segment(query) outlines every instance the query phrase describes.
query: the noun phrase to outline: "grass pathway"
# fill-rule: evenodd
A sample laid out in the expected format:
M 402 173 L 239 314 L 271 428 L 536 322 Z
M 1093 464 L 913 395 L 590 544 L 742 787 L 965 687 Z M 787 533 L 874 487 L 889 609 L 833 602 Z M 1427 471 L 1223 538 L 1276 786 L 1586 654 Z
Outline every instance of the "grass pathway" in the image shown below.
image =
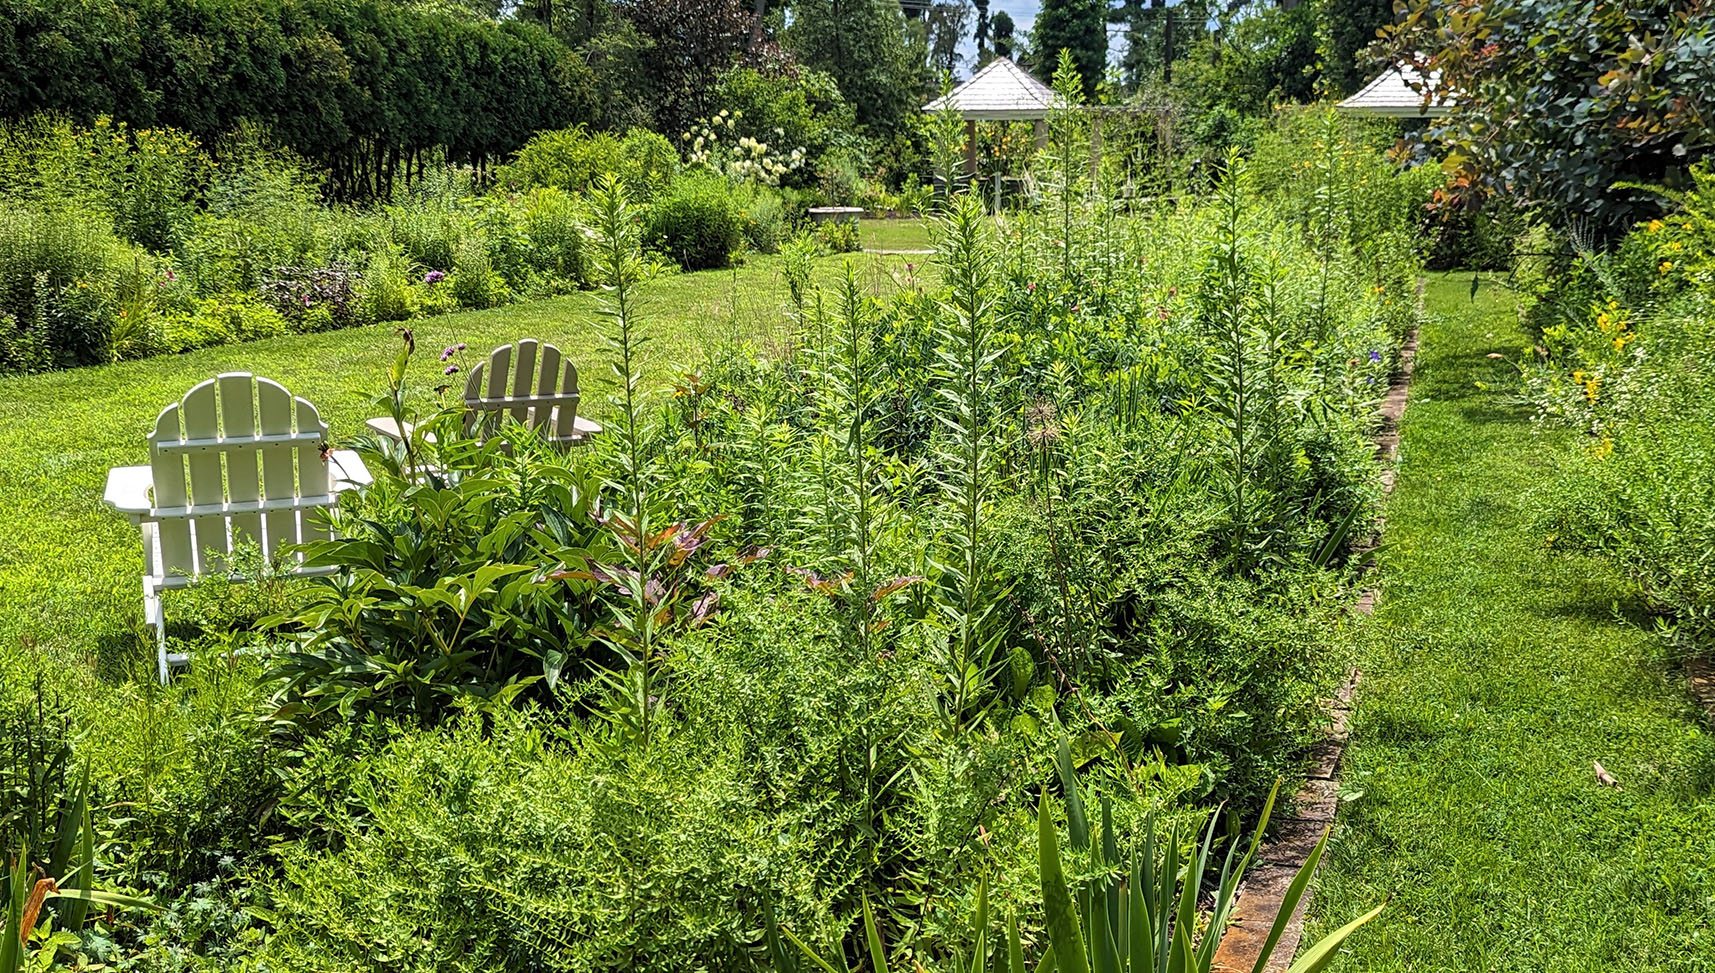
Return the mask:
M 1335 967 L 1343 971 L 1715 971 L 1715 745 L 1674 669 L 1643 630 L 1635 588 L 1604 561 L 1549 551 L 1531 524 L 1532 495 L 1554 488 L 1554 458 L 1575 445 L 1570 432 L 1534 430 L 1528 411 L 1508 399 L 1505 366 L 1484 356 L 1515 351 L 1519 342 L 1511 296 L 1491 285 L 1470 301 L 1469 278 L 1439 278 L 1427 292 L 1434 322 L 1425 327 L 1403 437 L 1399 484 L 1389 503 L 1378 612 L 1367 628 L 1359 663 L 1364 673 L 1344 775 L 1347 796 L 1315 901 L 1312 937 L 1384 900 L 1390 904 Z M 1619 778 L 1619 791 L 1598 784 L 1593 759 Z

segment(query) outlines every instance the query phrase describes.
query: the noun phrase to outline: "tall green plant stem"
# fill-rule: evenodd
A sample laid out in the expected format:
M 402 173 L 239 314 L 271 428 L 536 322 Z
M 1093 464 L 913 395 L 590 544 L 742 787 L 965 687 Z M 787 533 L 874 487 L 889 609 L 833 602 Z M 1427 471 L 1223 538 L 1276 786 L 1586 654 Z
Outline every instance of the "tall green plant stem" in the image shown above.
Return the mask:
M 603 337 L 611 354 L 610 364 L 619 391 L 609 399 L 617 411 L 617 470 L 609 485 L 621 495 L 627 511 L 616 521 L 627 563 L 622 585 L 627 597 L 628 617 L 621 621 L 631 665 L 624 681 L 635 713 L 639 743 L 648 748 L 654 707 L 653 662 L 658 624 L 657 613 L 650 601 L 648 585 L 658 559 L 649 540 L 653 533 L 650 515 L 650 463 L 645 450 L 641 395 L 641 352 L 648 339 L 641 333 L 636 313 L 636 287 L 647 275 L 639 247 L 637 215 L 622 183 L 609 176 L 590 198 L 596 237 L 597 279 L 603 290 L 603 313 L 608 325 Z
M 1253 421 L 1250 412 L 1253 379 L 1248 370 L 1247 327 L 1250 290 L 1244 252 L 1244 162 L 1235 154 L 1230 154 L 1218 192 L 1219 240 L 1212 254 L 1211 282 L 1204 296 L 1205 312 L 1212 326 L 1214 368 L 1210 380 L 1215 409 L 1227 431 L 1228 462 L 1226 471 L 1231 495 L 1232 551 L 1243 552 L 1248 540 L 1249 511 L 1247 490 L 1252 462 Z
M 844 263 L 839 288 L 840 335 L 839 359 L 833 369 L 839 422 L 844 426 L 843 448 L 846 464 L 846 494 L 850 499 L 848 561 L 854 579 L 849 597 L 855 641 L 867 659 L 875 605 L 870 593 L 876 584 L 873 567 L 875 543 L 874 488 L 869 449 L 869 416 L 872 400 L 865 300 L 854 263 L 847 259 Z
M 1060 200 L 1062 259 L 1062 277 L 1069 282 L 1072 272 L 1074 195 L 1079 177 L 1078 115 L 1083 95 L 1083 85 L 1069 51 L 1063 48 L 1059 53 L 1059 58 L 1053 81 L 1055 103 L 1052 111 L 1056 145 L 1056 186 Z
M 999 380 L 994 364 L 1002 352 L 995 340 L 994 255 L 980 201 L 968 195 L 955 202 L 941 228 L 941 257 L 949 293 L 944 305 L 938 354 L 945 383 L 939 391 L 942 402 L 939 418 L 951 434 L 940 458 L 945 471 L 941 481 L 952 523 L 947 537 L 948 557 L 943 569 L 953 583 L 953 600 L 941 606 L 953 628 L 952 691 L 948 718 L 953 729 L 963 727 L 992 644 L 984 638 L 985 622 L 993 603 L 985 599 L 988 564 L 983 527 L 991 490 L 991 458 L 994 423 L 991 413 L 991 397 Z

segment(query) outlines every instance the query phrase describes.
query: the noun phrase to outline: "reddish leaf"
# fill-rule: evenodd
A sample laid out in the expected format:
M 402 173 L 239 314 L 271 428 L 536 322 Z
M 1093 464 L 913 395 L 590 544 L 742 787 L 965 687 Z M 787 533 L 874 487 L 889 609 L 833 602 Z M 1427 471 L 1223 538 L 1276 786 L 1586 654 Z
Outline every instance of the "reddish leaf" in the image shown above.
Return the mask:
M 719 595 L 717 591 L 710 590 L 702 595 L 693 605 L 689 620 L 690 628 L 700 628 L 709 619 L 719 604 Z
M 877 587 L 871 596 L 871 601 L 878 601 L 910 585 L 928 580 L 923 576 L 901 576 L 890 580 Z

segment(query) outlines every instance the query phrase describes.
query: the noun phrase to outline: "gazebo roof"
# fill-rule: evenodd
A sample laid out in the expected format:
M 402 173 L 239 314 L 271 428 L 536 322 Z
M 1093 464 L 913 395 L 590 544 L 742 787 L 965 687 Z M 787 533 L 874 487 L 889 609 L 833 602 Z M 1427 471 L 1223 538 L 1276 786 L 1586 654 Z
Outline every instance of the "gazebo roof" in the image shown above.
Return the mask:
M 924 106 L 926 112 L 942 111 L 949 103 L 967 120 L 994 120 L 1005 121 L 1041 119 L 1047 117 L 1056 100 L 1054 92 L 1008 58 L 998 56 L 973 77 L 950 92 Z
M 1338 104 L 1342 111 L 1407 118 L 1442 117 L 1449 113 L 1454 104 L 1451 99 L 1436 99 L 1425 105 L 1423 92 L 1433 89 L 1439 76 L 1432 72 L 1427 81 L 1414 65 L 1402 64 L 1389 69 L 1374 79 L 1358 92 Z

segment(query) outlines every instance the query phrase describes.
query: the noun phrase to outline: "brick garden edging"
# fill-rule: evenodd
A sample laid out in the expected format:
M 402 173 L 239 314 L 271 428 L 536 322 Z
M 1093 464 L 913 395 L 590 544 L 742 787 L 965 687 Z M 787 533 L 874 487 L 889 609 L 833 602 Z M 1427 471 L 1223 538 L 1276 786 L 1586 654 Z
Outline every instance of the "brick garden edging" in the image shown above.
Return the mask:
M 1312 766 L 1305 784 L 1289 803 L 1289 815 L 1277 818 L 1270 838 L 1259 848 L 1257 859 L 1245 876 L 1231 922 L 1212 961 L 1215 973 L 1251 973 L 1281 908 L 1286 891 L 1326 829 L 1332 826 L 1339 804 L 1340 766 L 1349 732 L 1348 721 L 1360 674 L 1355 668 L 1329 704 L 1330 724 L 1327 735 L 1312 748 Z M 1384 496 L 1394 488 L 1400 439 L 1399 426 L 1405 410 L 1418 343 L 1418 331 L 1414 329 L 1401 347 L 1399 366 L 1380 408 L 1382 424 L 1375 438 Z M 1280 973 L 1288 968 L 1302 938 L 1304 914 L 1313 896 L 1307 888 L 1276 947 L 1266 971 Z M 1352 609 L 1366 615 L 1373 613 L 1378 593 L 1372 586 L 1362 591 Z M 1379 519 L 1372 534 L 1354 549 L 1361 553 L 1373 549 L 1379 544 L 1384 521 Z M 1715 703 L 1715 667 L 1710 667 L 1707 686 L 1712 697 L 1705 702 Z

